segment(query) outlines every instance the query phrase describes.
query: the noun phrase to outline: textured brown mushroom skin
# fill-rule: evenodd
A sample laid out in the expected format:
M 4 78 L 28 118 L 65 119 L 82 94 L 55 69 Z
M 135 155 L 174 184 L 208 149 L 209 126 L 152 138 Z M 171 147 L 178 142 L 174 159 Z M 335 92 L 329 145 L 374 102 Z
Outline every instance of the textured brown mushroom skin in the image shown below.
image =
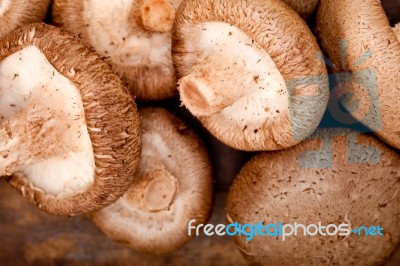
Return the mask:
M 122 79 L 127 85 L 132 95 L 136 96 L 138 100 L 149 101 L 170 98 L 177 95 L 176 86 L 176 78 L 172 63 L 170 63 L 170 74 L 166 74 L 162 67 L 142 65 L 138 67 L 131 67 L 114 64 L 105 54 L 105 60 L 112 65 L 114 70 Z M 84 43 L 89 46 L 93 46 L 96 51 L 96 45 L 92 44 L 89 37 L 88 26 L 82 19 L 84 11 L 84 3 L 80 0 L 55 0 L 53 4 L 52 18 L 55 25 L 62 27 L 67 31 L 75 35 Z M 131 22 L 132 32 L 138 32 L 143 35 L 152 33 L 146 31 L 141 28 L 140 23 L 135 24 Z M 102 54 L 99 50 L 98 53 Z
M 376 71 L 378 87 L 377 92 L 379 95 L 379 106 L 381 117 L 377 118 L 381 120 L 382 127 L 375 132 L 379 137 L 389 144 L 400 149 L 400 108 L 395 99 L 397 99 L 400 91 L 400 43 L 391 27 L 379 0 L 321 0 L 317 15 L 317 26 L 316 30 L 323 48 L 336 67 L 335 72 L 355 72 L 365 70 L 372 70 Z M 370 104 L 375 104 L 373 99 L 366 99 L 368 102 L 363 102 L 363 96 L 358 94 L 357 89 L 347 83 L 348 91 L 356 91 L 355 96 L 362 102 L 361 107 Z M 357 64 L 356 63 L 369 49 L 372 56 Z M 341 51 L 339 44 L 340 39 L 347 43 L 346 51 Z M 345 52 L 345 56 L 343 64 L 341 62 L 341 52 Z M 364 117 L 357 117 L 355 114 L 355 119 L 361 119 Z
M 193 66 L 197 64 L 198 55 L 188 53 L 190 44 L 185 41 L 184 25 L 195 25 L 206 22 L 225 22 L 238 28 L 249 36 L 262 48 L 267 51 L 279 70 L 285 81 L 298 81 L 301 89 L 292 93 L 290 100 L 289 107 L 293 115 L 289 115 L 290 111 L 281 119 L 259 125 L 259 129 L 252 130 L 248 133 L 247 127 L 231 122 L 228 127 L 223 128 L 221 124 L 213 122 L 211 118 L 207 116 L 197 117 L 208 130 L 220 141 L 236 149 L 249 151 L 266 150 L 275 150 L 290 147 L 312 134 L 320 121 L 326 108 L 329 95 L 327 72 L 324 62 L 317 57 L 321 52 L 316 41 L 308 27 L 296 12 L 280 1 L 272 0 L 264 0 L 260 1 L 248 0 L 235 1 L 231 0 L 187 0 L 182 2 L 177 11 L 173 32 L 172 58 L 179 79 L 188 75 L 193 71 Z M 319 86 L 318 90 L 309 85 L 307 78 L 317 78 L 317 82 L 309 82 Z M 307 95 L 306 97 L 294 97 L 302 94 Z M 250 140 L 252 138 L 258 139 L 256 141 Z
M 102 208 L 117 200 L 127 189 L 132 181 L 139 164 L 139 160 L 141 141 L 140 137 L 141 133 L 139 116 L 134 101 L 126 88 L 121 81 L 112 71 L 108 64 L 89 49 L 85 47 L 76 39 L 62 30 L 45 24 L 31 24 L 13 32 L 0 41 L 0 60 L 28 46 L 34 45 L 41 51 L 56 70 L 73 82 L 80 91 L 84 108 L 86 122 L 93 149 L 95 160 L 94 182 L 87 191 L 76 195 L 60 198 L 47 194 L 43 191 L 33 187 L 27 177 L 20 174 L 15 174 L 8 179 L 9 183 L 18 190 L 25 197 L 47 212 L 60 215 L 77 215 Z M 70 74 L 73 68 L 75 74 Z M 102 130 L 91 130 L 97 128 Z
M 304 18 L 306 19 L 313 13 L 316 8 L 318 4 L 319 0 L 282 0 L 290 6 Z
M 143 145 L 142 159 L 137 175 L 129 190 L 115 203 L 97 212 L 93 213 L 92 218 L 95 223 L 108 237 L 124 244 L 137 251 L 156 255 L 170 253 L 180 248 L 193 238 L 194 234 L 188 235 L 188 221 L 196 219 L 195 225 L 206 222 L 211 214 L 213 187 L 212 169 L 205 146 L 192 129 L 187 126 L 184 122 L 164 109 L 148 107 L 140 110 L 140 114 L 142 118 L 143 138 L 146 138 L 146 134 L 160 136 L 167 145 L 168 154 L 156 154 L 160 157 L 155 157 L 157 150 L 151 151 L 154 147 Z M 140 190 L 143 184 L 147 185 L 150 171 L 155 173 L 160 166 L 176 178 L 175 195 L 167 195 L 167 200 L 173 200 L 169 204 L 168 208 L 155 210 L 149 209 L 149 205 L 138 203 L 145 197 Z M 154 141 L 155 149 L 162 146 L 155 136 Z M 146 159 L 143 154 L 153 154 L 152 159 Z M 126 220 L 126 227 L 121 223 Z M 165 161 L 170 159 L 171 163 Z
M 4 36 L 20 26 L 42 21 L 45 17 L 50 1 L 51 0 L 31 0 L 27 1 L 23 0 L 13 0 L 8 4 L 10 5 L 4 14 L 0 14 L 0 38 Z
M 341 130 L 327 130 L 317 132 L 312 138 L 288 150 L 259 154 L 252 158 L 242 169 L 230 189 L 227 206 L 228 220 L 254 224 L 258 222 L 271 223 L 288 223 L 317 224 L 321 221 L 322 225 L 348 223 L 353 227 L 379 225 L 383 228 L 384 236 L 369 237 L 351 235 L 347 237 L 311 236 L 291 236 L 284 241 L 280 238 L 256 236 L 249 243 L 243 238 L 234 238 L 237 246 L 250 262 L 266 265 L 321 265 L 325 263 L 331 265 L 381 265 L 400 243 L 400 190 L 400 155 L 372 136 Z M 317 160 L 306 159 L 305 163 L 319 163 L 317 154 L 323 151 L 322 144 L 323 139 L 331 141 L 332 166 L 325 168 L 304 168 L 300 162 L 305 153 L 314 156 Z

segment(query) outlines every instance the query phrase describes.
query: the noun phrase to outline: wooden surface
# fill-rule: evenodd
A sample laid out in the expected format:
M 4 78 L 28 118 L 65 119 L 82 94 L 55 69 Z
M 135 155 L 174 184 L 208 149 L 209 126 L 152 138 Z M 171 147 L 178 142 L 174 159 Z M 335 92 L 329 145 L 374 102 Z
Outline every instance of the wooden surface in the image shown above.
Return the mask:
M 147 265 L 245 265 L 243 258 L 234 245 L 233 241 L 228 237 L 197 237 L 179 251 L 166 256 L 151 256 L 134 252 L 108 239 L 93 225 L 91 221 L 83 217 L 74 217 L 70 218 L 53 216 L 41 211 L 25 200 L 5 182 L 0 180 L 0 265 L 127 265 L 133 265 L 138 266 Z M 216 199 L 216 207 L 210 223 L 225 223 L 225 213 L 223 207 L 225 199 L 225 194 L 219 193 Z

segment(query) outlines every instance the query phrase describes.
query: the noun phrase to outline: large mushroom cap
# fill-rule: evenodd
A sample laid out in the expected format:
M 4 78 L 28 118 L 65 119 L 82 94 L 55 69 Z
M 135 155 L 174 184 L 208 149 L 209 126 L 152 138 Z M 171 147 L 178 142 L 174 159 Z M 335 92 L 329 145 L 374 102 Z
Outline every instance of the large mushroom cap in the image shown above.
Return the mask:
M 373 130 L 381 138 L 389 144 L 400 149 L 400 106 L 398 102 L 398 96 L 400 92 L 400 42 L 395 33 L 398 29 L 392 29 L 379 0 L 325 0 L 320 3 L 317 16 L 317 33 L 324 49 L 335 66 L 334 72 L 339 72 L 338 77 L 343 79 L 342 86 L 337 86 L 332 93 L 352 116 Z
M 10 184 L 20 191 L 24 197 L 35 203 L 42 209 L 54 214 L 65 215 L 75 215 L 103 208 L 118 199 L 128 188 L 138 167 L 140 151 L 140 125 L 136 106 L 131 96 L 120 80 L 106 63 L 76 39 L 57 28 L 43 24 L 32 24 L 15 31 L 0 41 L 0 176 L 8 175 Z
M 321 222 L 322 226 L 348 224 L 351 230 L 365 226 L 382 226 L 383 236 L 365 236 L 365 230 L 361 236 L 353 234 L 346 236 L 332 236 L 326 235 L 304 236 L 301 228 L 297 236 L 293 235 L 282 241 L 282 237 L 256 236 L 250 241 L 246 241 L 246 236 L 235 237 L 236 244 L 250 262 L 268 265 L 381 265 L 400 243 L 400 155 L 373 137 L 346 130 L 323 130 L 317 132 L 312 138 L 288 150 L 261 154 L 257 155 L 244 166 L 231 187 L 228 197 L 227 210 L 229 222 L 236 221 L 242 224 L 248 223 L 253 224 L 261 223 L 265 225 L 272 223 L 294 224 L 296 222 L 305 226 Z M 315 232 L 312 228 L 309 232 Z
M 313 13 L 316 8 L 318 4 L 319 0 L 282 0 L 289 5 L 304 18 L 306 19 Z
M 140 167 L 137 176 L 128 191 L 115 203 L 95 213 L 92 218 L 99 228 L 112 239 L 125 243 L 135 250 L 155 254 L 159 254 L 171 252 L 181 247 L 194 236 L 188 236 L 188 223 L 193 219 L 197 220 L 192 225 L 203 223 L 207 220 L 211 210 L 212 194 L 212 176 L 210 164 L 205 148 L 193 131 L 187 127 L 184 123 L 163 109 L 157 108 L 147 108 L 140 111 L 144 133 L 142 140 L 143 144 Z
M 0 0 L 0 39 L 6 35 L 17 28 L 24 25 L 41 21 L 45 18 L 46 14 L 50 1 L 51 0 L 28 0 L 30 1 L 22 0 Z
M 311 134 L 320 122 L 327 105 L 329 90 L 325 64 L 320 58 L 321 53 L 315 39 L 306 24 L 288 5 L 276 0 L 242 0 L 238 1 L 228 0 L 186 0 L 178 7 L 173 33 L 173 60 L 180 78 L 179 90 L 182 103 L 188 108 L 217 139 L 232 147 L 242 150 L 274 150 L 293 146 Z
M 93 47 L 101 56 L 105 57 L 107 62 L 111 63 L 114 69 L 123 79 L 128 84 L 131 91 L 140 100 L 161 100 L 176 95 L 176 80 L 171 58 L 171 30 L 175 15 L 175 9 L 182 0 L 128 0 L 124 1 L 72 0 L 55 0 L 53 7 L 53 21 L 56 25 L 61 26 L 78 37 L 86 44 Z

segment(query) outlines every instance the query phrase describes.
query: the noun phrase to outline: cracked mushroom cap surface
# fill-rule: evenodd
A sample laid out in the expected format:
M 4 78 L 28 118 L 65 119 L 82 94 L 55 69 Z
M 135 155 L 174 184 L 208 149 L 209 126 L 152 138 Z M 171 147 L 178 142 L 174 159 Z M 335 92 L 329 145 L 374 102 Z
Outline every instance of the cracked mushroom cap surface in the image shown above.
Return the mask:
M 379 137 L 392 146 L 398 149 L 400 148 L 400 106 L 397 101 L 400 90 L 400 36 L 398 26 L 392 28 L 379 0 L 325 0 L 320 3 L 317 15 L 317 24 L 316 31 L 323 47 L 335 67 L 334 72 L 350 74 L 344 80 L 344 89 L 339 86 L 333 89 L 332 94 L 352 116 L 373 130 Z M 351 95 L 351 100 L 345 95 Z
M 308 140 L 288 150 L 268 153 L 260 153 L 250 160 L 242 169 L 235 180 L 229 192 L 227 204 L 227 222 L 237 221 L 242 224 L 248 223 L 253 224 L 261 223 L 265 225 L 272 223 L 294 224 L 295 222 L 305 225 L 320 223 L 325 226 L 332 224 L 338 225 L 344 223 L 349 225 L 350 230 L 366 226 L 382 226 L 383 236 L 368 236 L 351 234 L 347 236 L 304 236 L 301 228 L 296 236 L 288 236 L 283 242 L 281 237 L 256 236 L 250 241 L 246 241 L 245 237 L 234 237 L 238 248 L 250 262 L 266 265 L 382 265 L 400 243 L 400 155 L 372 136 L 341 129 L 319 130 Z
M 8 182 L 25 197 L 47 212 L 60 215 L 77 215 L 102 208 L 117 200 L 129 187 L 139 164 L 141 134 L 139 116 L 132 97 L 117 75 L 113 73 L 108 64 L 74 38 L 60 29 L 43 24 L 31 24 L 13 32 L 0 41 L 0 176 L 8 176 Z
M 142 140 L 143 145 L 140 164 L 137 176 L 127 192 L 115 203 L 93 214 L 92 218 L 96 225 L 110 238 L 123 243 L 135 250 L 153 254 L 163 254 L 173 252 L 189 241 L 194 236 L 188 236 L 188 222 L 193 219 L 197 220 L 192 225 L 206 222 L 211 211 L 213 184 L 211 165 L 205 148 L 199 138 L 182 121 L 165 110 L 160 108 L 146 108 L 140 110 L 144 132 Z
M 188 0 L 181 3 L 177 11 L 173 32 L 173 61 L 180 79 L 178 88 L 182 104 L 186 106 L 217 139 L 234 148 L 247 151 L 274 150 L 290 147 L 312 134 L 322 118 L 329 98 L 328 77 L 319 47 L 309 28 L 296 12 L 283 2 L 274 0 L 242 0 L 238 1 L 228 0 Z
M 0 3 L 0 39 L 6 35 L 17 28 L 27 24 L 38 22 L 42 21 L 45 17 L 50 1 L 51 0 L 28 0 L 30 1 L 22 0 L 2 0 Z
M 176 79 L 171 58 L 171 30 L 175 15 L 175 10 L 182 0 L 121 0 L 111 1 L 89 0 L 55 0 L 53 6 L 53 23 L 64 28 L 78 37 L 87 45 L 91 46 L 112 65 L 114 70 L 118 73 L 127 84 L 132 93 L 140 100 L 144 101 L 165 99 L 176 95 Z
M 318 4 L 319 0 L 282 0 L 290 6 L 305 19 L 306 19 L 313 13 L 316 8 Z

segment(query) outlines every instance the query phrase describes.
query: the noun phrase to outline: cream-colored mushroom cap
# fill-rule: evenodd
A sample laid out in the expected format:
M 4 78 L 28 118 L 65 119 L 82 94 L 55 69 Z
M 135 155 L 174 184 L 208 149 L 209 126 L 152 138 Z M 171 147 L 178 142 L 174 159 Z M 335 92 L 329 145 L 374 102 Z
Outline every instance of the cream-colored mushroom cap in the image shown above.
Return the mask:
M 400 106 L 397 101 L 400 93 L 400 44 L 398 26 L 392 29 L 379 0 L 324 0 L 320 3 L 317 15 L 317 33 L 321 41 L 321 44 L 335 67 L 334 72 L 343 72 L 352 74 L 347 80 L 354 81 L 345 83 L 344 89 L 335 91 L 341 96 L 346 93 L 351 95 L 351 100 L 346 100 L 350 97 L 343 97 L 341 103 L 350 114 L 370 128 L 383 140 L 394 147 L 400 149 Z
M 79 37 L 85 44 L 91 46 L 112 65 L 114 69 L 128 85 L 132 93 L 140 100 L 159 100 L 171 97 L 177 94 L 175 73 L 171 59 L 171 30 L 175 16 L 175 9 L 182 0 L 115 0 L 111 1 L 97 0 L 55 0 L 53 6 L 53 21 L 57 26 L 61 26 L 68 31 Z
M 291 149 L 267 153 L 261 153 L 252 158 L 242 169 L 235 180 L 229 192 L 227 206 L 228 222 L 236 221 L 242 224 L 255 224 L 260 223 L 265 226 L 278 223 L 294 225 L 298 223 L 297 235 L 286 236 L 284 242 L 282 236 L 277 237 L 258 235 L 248 242 L 245 236 L 235 238 L 236 245 L 250 262 L 259 265 L 382 265 L 400 243 L 400 155 L 371 135 L 366 135 L 347 130 L 325 129 L 314 134 L 310 140 L 305 141 Z M 314 225 L 319 226 L 319 222 L 323 228 L 315 230 L 315 226 L 310 227 L 309 232 L 314 235 L 304 235 L 304 231 L 300 224 L 305 226 Z M 376 226 L 375 237 L 368 229 L 368 237 L 362 227 Z M 378 226 L 384 229 L 378 235 Z M 277 233 L 271 226 L 269 232 Z M 290 233 L 290 227 L 284 231 Z
M 173 60 L 180 78 L 178 88 L 182 104 L 188 108 L 217 139 L 234 148 L 247 151 L 262 150 L 273 150 L 285 148 L 295 145 L 312 133 L 320 122 L 326 108 L 329 94 L 327 71 L 317 43 L 308 27 L 295 11 L 281 1 L 275 0 L 242 0 L 238 1 L 228 0 L 186 0 L 178 7 L 173 32 Z
M 28 24 L 42 21 L 45 17 L 50 1 L 51 0 L 0 0 L 0 39 L 6 35 L 17 28 Z
M 74 38 L 60 29 L 43 24 L 32 24 L 15 31 L 0 41 L 0 176 L 8 176 L 9 183 L 42 209 L 54 214 L 65 215 L 77 215 L 102 208 L 117 200 L 129 187 L 139 164 L 141 133 L 139 118 L 134 100 L 119 78 L 104 61 Z
M 319 0 L 282 0 L 289 5 L 304 18 L 306 19 L 313 13 L 316 8 L 318 4 Z
M 155 254 L 162 254 L 171 252 L 181 247 L 195 235 L 188 236 L 188 222 L 194 219 L 193 225 L 205 223 L 211 211 L 213 183 L 210 163 L 205 148 L 202 143 L 192 130 L 187 127 L 183 122 L 163 109 L 159 108 L 145 108 L 140 111 L 144 133 L 142 139 L 143 145 L 138 175 L 126 193 L 115 203 L 93 214 L 93 220 L 106 235 L 115 240 L 126 244 L 134 250 Z

